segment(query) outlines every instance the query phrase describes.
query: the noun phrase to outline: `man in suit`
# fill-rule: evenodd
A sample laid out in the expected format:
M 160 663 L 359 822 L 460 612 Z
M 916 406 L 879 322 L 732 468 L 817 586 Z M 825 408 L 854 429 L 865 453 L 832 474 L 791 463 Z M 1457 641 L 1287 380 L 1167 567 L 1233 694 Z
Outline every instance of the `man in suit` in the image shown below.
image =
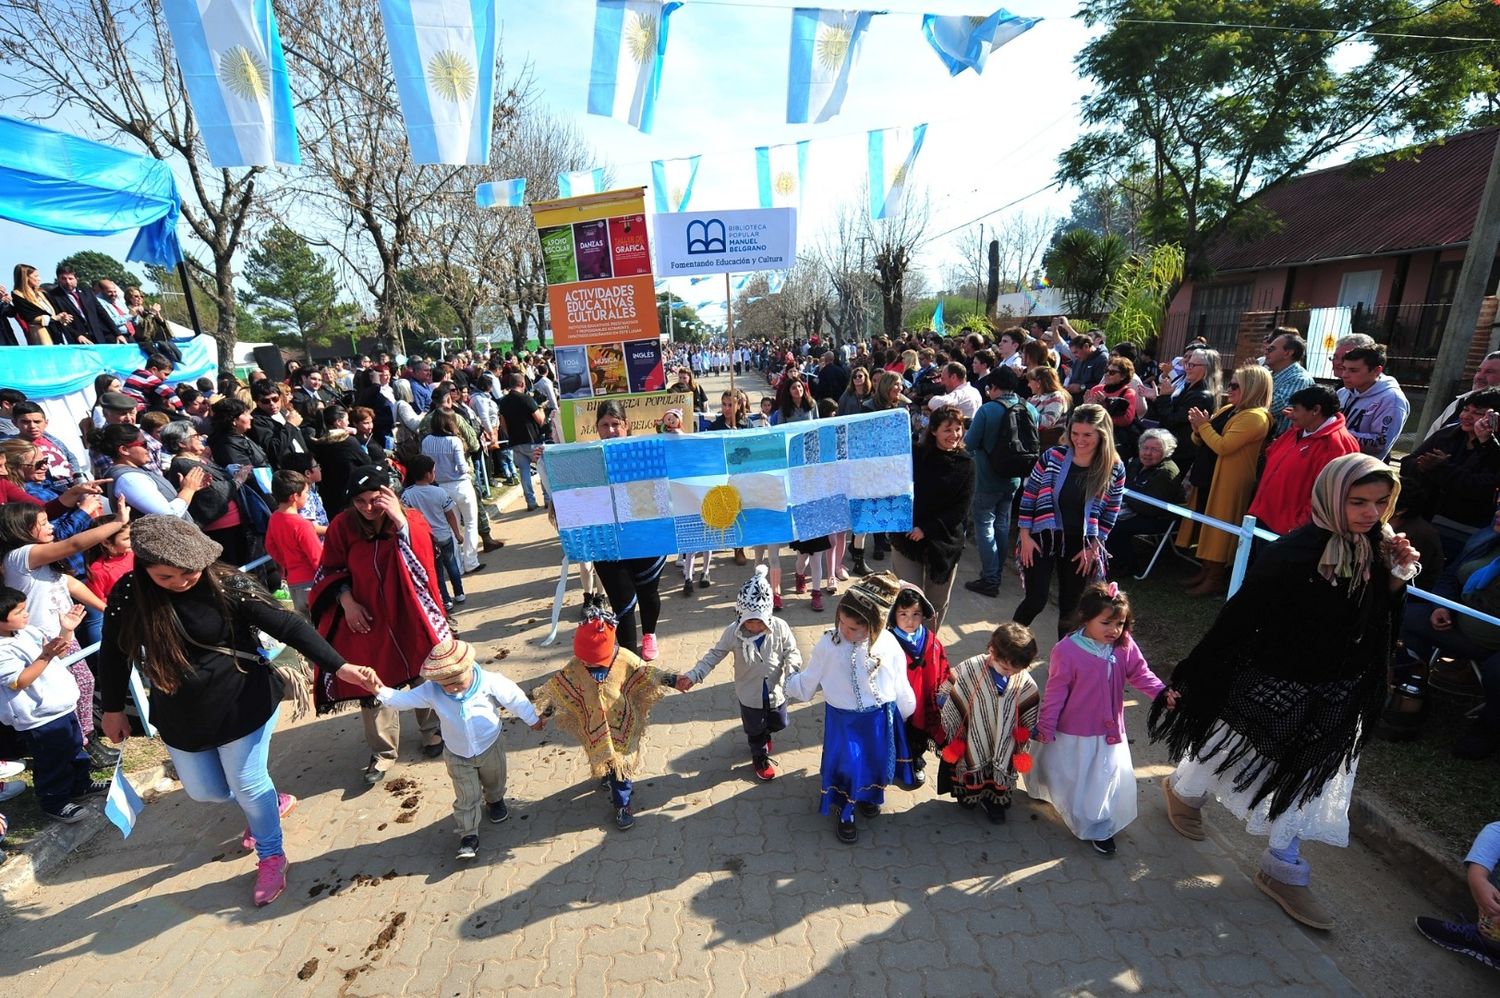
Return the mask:
M 93 344 L 116 342 L 114 321 L 103 309 L 103 305 L 92 292 L 79 287 L 76 275 L 69 266 L 59 265 L 56 284 L 46 292 L 58 314 L 67 313 L 73 317 L 71 322 L 57 324 L 56 329 L 61 332 L 63 342 Z

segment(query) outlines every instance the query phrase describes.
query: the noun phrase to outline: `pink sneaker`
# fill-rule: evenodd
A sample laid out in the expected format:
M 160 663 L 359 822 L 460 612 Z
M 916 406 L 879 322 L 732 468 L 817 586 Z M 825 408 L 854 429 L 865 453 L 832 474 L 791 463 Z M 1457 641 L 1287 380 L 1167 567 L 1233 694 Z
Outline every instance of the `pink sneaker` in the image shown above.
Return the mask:
M 259 861 L 253 897 L 254 904 L 258 907 L 267 905 L 279 897 L 286 887 L 286 875 L 289 864 L 287 857 L 283 854 L 265 858 Z
M 795 593 L 800 594 L 806 593 L 808 585 L 808 575 L 794 573 Z
M 780 611 L 784 609 L 784 604 L 783 599 L 780 593 L 773 593 L 773 610 Z
M 824 608 L 823 594 L 822 590 L 814 589 L 811 594 L 811 610 L 818 612 L 822 612 Z
M 298 801 L 295 796 L 283 793 L 278 793 L 278 808 L 279 816 L 283 818 L 294 809 Z M 247 825 L 242 837 L 242 847 L 247 851 L 253 850 L 255 846 L 255 839 Z
M 656 636 L 650 633 L 642 635 L 642 656 L 643 660 L 648 662 L 653 661 L 658 657 L 659 651 Z

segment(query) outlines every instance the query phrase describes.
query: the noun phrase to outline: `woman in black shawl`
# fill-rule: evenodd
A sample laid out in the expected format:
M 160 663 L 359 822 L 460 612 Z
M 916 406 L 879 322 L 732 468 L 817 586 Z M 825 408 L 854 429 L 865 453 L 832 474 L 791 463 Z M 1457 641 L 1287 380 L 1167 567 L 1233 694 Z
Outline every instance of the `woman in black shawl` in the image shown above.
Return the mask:
M 1333 919 L 1308 890 L 1310 868 L 1298 849 L 1303 839 L 1344 846 L 1348 838 L 1348 811 L 1358 756 L 1381 711 L 1407 583 L 1420 569 L 1417 550 L 1386 525 L 1400 488 L 1393 469 L 1369 455 L 1353 454 L 1337 458 L 1322 471 L 1313 487 L 1312 522 L 1291 532 L 1265 550 L 1198 646 L 1175 669 L 1169 688 L 1180 694 L 1176 711 L 1167 712 L 1159 698 L 1150 715 L 1151 739 L 1166 742 L 1178 767 L 1162 783 L 1170 822 L 1186 838 L 1203 839 L 1200 809 L 1211 797 L 1219 800 L 1254 833 L 1270 837 L 1254 882 L 1293 918 L 1313 928 L 1331 929 Z

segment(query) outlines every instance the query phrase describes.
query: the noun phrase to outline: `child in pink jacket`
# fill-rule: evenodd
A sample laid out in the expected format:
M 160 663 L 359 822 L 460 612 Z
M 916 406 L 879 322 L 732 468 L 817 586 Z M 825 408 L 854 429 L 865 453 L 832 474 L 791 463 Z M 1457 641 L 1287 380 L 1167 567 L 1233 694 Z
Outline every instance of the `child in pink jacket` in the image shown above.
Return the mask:
M 1153 700 L 1165 690 L 1162 681 L 1153 673 L 1130 635 L 1133 618 L 1128 599 L 1114 584 L 1094 584 L 1084 591 L 1077 609 L 1079 628 L 1053 646 L 1039 717 L 1033 771 L 1025 777 L 1028 795 L 1051 803 L 1070 830 L 1105 856 L 1115 853 L 1114 836 L 1137 817 L 1136 782 L 1124 724 L 1123 700 L 1125 682 Z M 1175 705 L 1175 693 L 1166 693 L 1169 709 Z

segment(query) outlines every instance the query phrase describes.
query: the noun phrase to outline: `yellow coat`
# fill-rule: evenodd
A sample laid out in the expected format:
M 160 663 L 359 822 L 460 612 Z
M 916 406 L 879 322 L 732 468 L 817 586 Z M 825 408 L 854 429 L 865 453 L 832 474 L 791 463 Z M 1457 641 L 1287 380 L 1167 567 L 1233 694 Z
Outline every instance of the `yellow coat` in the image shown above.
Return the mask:
M 1238 525 L 1253 497 L 1257 481 L 1257 468 L 1262 447 L 1271 425 L 1270 414 L 1266 408 L 1253 408 L 1238 412 L 1229 418 L 1222 435 L 1206 422 L 1192 434 L 1194 442 L 1214 452 L 1217 458 L 1204 513 L 1218 520 Z M 1238 537 L 1216 528 L 1204 528 L 1198 543 L 1198 559 L 1227 564 L 1232 558 Z M 1185 520 L 1179 530 L 1176 541 L 1181 548 L 1191 544 L 1197 523 Z M 1225 406 L 1213 414 L 1215 418 L 1233 407 Z

